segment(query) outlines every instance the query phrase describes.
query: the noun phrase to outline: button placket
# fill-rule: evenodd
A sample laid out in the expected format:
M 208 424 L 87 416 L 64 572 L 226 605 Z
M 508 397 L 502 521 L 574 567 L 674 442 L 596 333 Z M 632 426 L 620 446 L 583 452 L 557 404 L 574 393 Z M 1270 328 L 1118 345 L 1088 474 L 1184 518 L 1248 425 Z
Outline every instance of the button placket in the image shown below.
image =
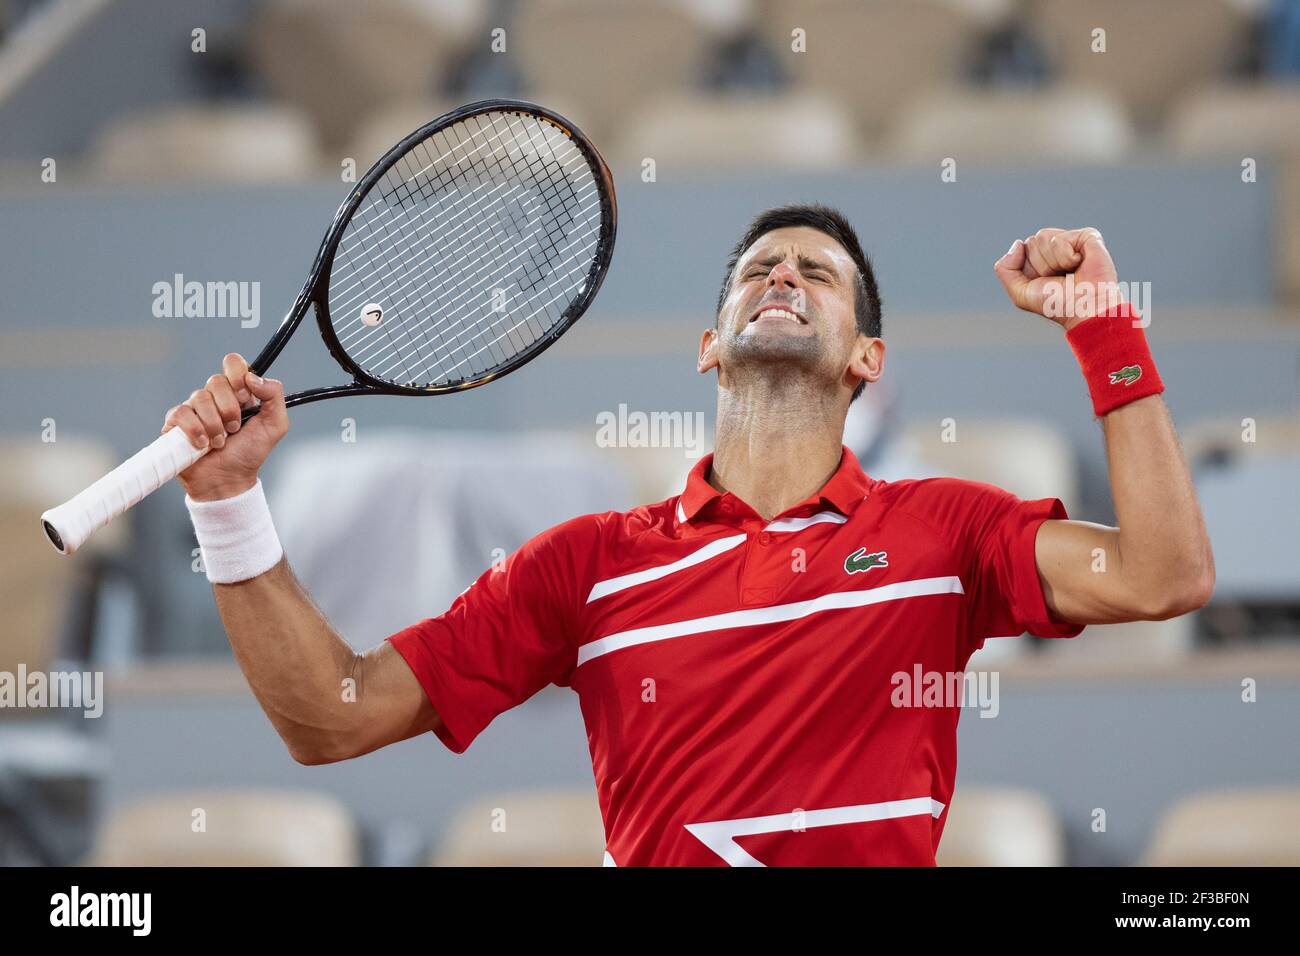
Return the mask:
M 757 578 L 764 572 L 766 565 L 766 547 L 772 539 L 771 533 L 765 531 L 760 527 L 747 530 L 747 538 L 744 548 L 745 553 L 741 568 L 739 599 L 742 606 L 764 605 L 772 600 L 773 589 L 758 582 Z

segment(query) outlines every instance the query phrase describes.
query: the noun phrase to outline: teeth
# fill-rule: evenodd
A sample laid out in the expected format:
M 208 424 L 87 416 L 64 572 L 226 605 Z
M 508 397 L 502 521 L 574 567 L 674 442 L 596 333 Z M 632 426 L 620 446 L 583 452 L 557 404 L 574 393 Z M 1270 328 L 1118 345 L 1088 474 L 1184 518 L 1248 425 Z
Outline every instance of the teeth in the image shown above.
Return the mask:
M 770 308 L 762 311 L 756 318 L 785 318 L 796 322 L 800 321 L 796 315 L 786 310 L 778 308 Z

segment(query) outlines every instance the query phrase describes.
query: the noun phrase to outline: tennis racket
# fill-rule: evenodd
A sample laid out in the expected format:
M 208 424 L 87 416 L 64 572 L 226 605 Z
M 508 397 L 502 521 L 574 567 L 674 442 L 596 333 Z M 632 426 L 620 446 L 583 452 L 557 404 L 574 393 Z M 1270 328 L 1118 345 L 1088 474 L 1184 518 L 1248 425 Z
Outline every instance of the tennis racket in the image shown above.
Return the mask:
M 412 132 L 369 169 L 338 210 L 317 252 L 309 277 L 277 331 L 250 367 L 263 376 L 311 309 L 322 339 L 351 382 L 306 390 L 286 397 L 288 407 L 348 395 L 444 395 L 483 385 L 523 366 L 553 344 L 589 308 L 608 270 L 616 234 L 617 204 L 610 171 L 595 148 L 573 124 L 545 108 L 521 101 L 493 99 L 461 107 Z M 94 532 L 196 462 L 208 449 L 195 449 L 181 429 L 174 428 L 64 504 L 42 514 L 44 530 L 58 552 L 73 553 Z

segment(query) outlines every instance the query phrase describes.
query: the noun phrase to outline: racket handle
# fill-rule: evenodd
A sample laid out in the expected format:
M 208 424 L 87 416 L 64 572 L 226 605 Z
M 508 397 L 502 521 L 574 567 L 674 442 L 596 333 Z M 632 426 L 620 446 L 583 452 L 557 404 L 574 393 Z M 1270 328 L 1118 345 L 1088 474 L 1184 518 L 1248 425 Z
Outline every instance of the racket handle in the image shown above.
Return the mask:
M 62 554 L 73 553 L 97 530 L 175 477 L 206 454 L 209 448 L 195 449 L 182 429 L 173 427 L 149 445 L 68 501 L 47 511 L 41 516 L 45 532 L 54 547 Z

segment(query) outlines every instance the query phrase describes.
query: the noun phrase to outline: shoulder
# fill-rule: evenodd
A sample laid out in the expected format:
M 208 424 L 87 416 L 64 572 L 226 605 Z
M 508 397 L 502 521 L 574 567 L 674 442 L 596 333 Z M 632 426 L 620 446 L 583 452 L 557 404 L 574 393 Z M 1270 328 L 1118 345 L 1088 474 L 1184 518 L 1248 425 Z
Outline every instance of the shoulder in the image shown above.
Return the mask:
M 873 492 L 888 515 L 907 516 L 924 525 L 939 537 L 949 541 L 965 540 L 982 535 L 987 529 L 1021 504 L 1020 499 L 1004 489 L 988 483 L 950 477 L 936 477 L 879 483 Z
M 662 528 L 666 519 L 671 517 L 671 506 L 676 498 L 649 505 L 641 505 L 627 511 L 609 511 L 586 514 L 572 518 L 551 527 L 533 537 L 520 549 L 536 553 L 545 552 L 574 556 L 593 555 L 647 532 L 652 532 Z
M 906 479 L 889 482 L 880 481 L 872 492 L 898 507 L 911 508 L 953 504 L 977 505 L 983 503 L 1014 502 L 1018 500 L 1013 494 L 997 486 L 983 482 L 951 477 L 933 477 L 935 478 Z

